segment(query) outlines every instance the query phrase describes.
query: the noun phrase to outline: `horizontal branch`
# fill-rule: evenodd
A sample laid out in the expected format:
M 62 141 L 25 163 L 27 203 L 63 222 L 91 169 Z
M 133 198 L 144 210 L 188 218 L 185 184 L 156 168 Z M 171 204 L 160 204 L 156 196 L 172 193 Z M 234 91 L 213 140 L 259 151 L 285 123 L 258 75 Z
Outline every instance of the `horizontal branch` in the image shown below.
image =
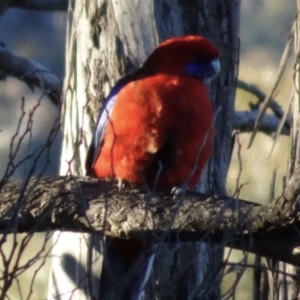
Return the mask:
M 241 132 L 252 132 L 256 122 L 258 114 L 258 110 L 253 110 L 251 111 L 236 111 L 235 113 L 234 126 L 235 129 L 240 131 Z M 279 125 L 280 121 L 275 115 L 269 114 L 265 114 L 260 125 L 259 130 L 261 132 L 271 135 L 275 133 Z M 284 126 L 283 127 L 281 133 L 283 135 L 289 135 L 290 133 L 290 127 Z
M 35 86 L 41 88 L 42 90 L 50 99 L 55 105 L 59 105 L 60 101 L 60 97 L 62 86 L 62 81 L 60 77 L 56 74 L 48 70 L 44 67 L 37 63 L 31 60 L 21 57 L 17 56 L 7 49 L 3 43 L 0 46 L 0 69 L 2 76 L 11 76 L 23 81 L 33 90 Z
M 84 177 L 62 177 L 37 180 L 32 179 L 25 190 L 17 181 L 6 184 L 0 193 L 0 231 L 4 233 L 53 230 L 53 229 L 81 232 L 103 232 L 110 236 L 151 242 L 206 241 L 221 243 L 234 248 L 240 249 L 294 264 L 300 266 L 300 256 L 292 254 L 300 244 L 299 237 L 300 225 L 298 204 L 300 170 L 293 177 L 282 197 L 268 206 L 260 206 L 254 203 L 226 197 L 212 197 L 195 193 L 189 193 L 185 197 L 174 200 L 169 193 L 146 193 L 142 190 L 133 186 L 126 187 L 122 192 L 118 192 L 116 186 L 110 182 Z
M 237 87 L 247 92 L 252 94 L 257 97 L 258 101 L 258 104 L 261 104 L 265 99 L 267 95 L 260 89 L 255 84 L 251 84 L 241 80 L 238 80 L 237 85 Z M 271 98 L 270 102 L 269 103 L 269 107 L 273 112 L 275 116 L 279 119 L 280 119 L 284 116 L 284 112 L 280 105 L 277 103 L 275 99 Z M 257 109 L 258 107 L 260 105 L 257 105 Z
M 265 113 L 261 116 L 260 121 L 260 125 L 257 127 L 256 125 L 261 109 L 261 105 L 265 100 L 267 96 L 259 87 L 253 84 L 248 83 L 238 79 L 237 86 L 238 88 L 252 94 L 257 97 L 258 103 L 254 104 L 249 102 L 249 106 L 252 112 L 248 116 L 244 116 L 244 119 L 242 119 L 240 114 L 239 118 L 244 124 L 251 124 L 249 131 L 253 132 L 253 131 L 256 126 L 256 130 L 271 134 L 276 132 L 280 134 L 289 135 L 290 132 L 291 116 L 288 112 L 285 113 L 281 107 L 272 96 L 268 102 L 268 108 L 270 108 L 274 115 L 274 116 Z M 256 119 L 253 121 L 254 115 Z M 247 125 L 246 128 L 250 127 Z M 264 128 L 259 128 L 262 126 Z M 273 127 L 276 125 L 276 128 Z M 279 123 L 282 122 L 282 124 Z

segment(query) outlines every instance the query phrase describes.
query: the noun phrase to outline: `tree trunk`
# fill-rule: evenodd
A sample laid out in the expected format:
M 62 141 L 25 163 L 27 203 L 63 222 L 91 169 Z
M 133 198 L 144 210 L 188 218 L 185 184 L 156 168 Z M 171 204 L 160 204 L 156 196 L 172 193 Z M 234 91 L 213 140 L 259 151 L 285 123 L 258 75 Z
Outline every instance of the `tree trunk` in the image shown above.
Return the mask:
M 84 174 L 84 164 L 87 147 L 90 141 L 93 127 L 104 97 L 119 78 L 137 69 L 159 43 L 174 35 L 199 34 L 210 38 L 219 48 L 222 54 L 221 60 L 222 70 L 218 80 L 210 87 L 211 95 L 217 115 L 216 122 L 216 135 L 214 143 L 214 153 L 198 188 L 202 191 L 220 194 L 226 194 L 226 178 L 231 155 L 231 137 L 233 125 L 234 102 L 238 55 L 238 37 L 240 0 L 203 0 L 191 1 L 151 0 L 137 1 L 93 0 L 85 1 L 76 1 L 73 17 L 68 31 L 67 66 L 64 95 L 63 122 L 64 138 L 61 165 L 61 174 L 69 174 L 80 175 Z M 214 299 L 218 298 L 219 273 L 223 250 L 203 243 L 195 245 L 180 244 L 177 250 L 168 246 L 159 247 L 147 294 L 149 299 L 154 299 L 152 293 L 154 288 L 158 299 Z M 101 269 L 101 260 L 97 250 L 101 249 L 101 237 L 57 232 L 54 242 L 58 237 L 58 242 L 54 244 L 51 282 L 49 289 L 49 296 L 67 295 L 59 299 L 69 299 L 71 290 L 75 299 L 97 298 L 98 289 L 92 281 L 99 276 Z M 61 271 L 64 264 L 73 266 L 68 274 Z M 96 260 L 96 266 L 90 264 Z
M 66 75 L 64 83 L 62 115 L 63 143 L 61 158 L 60 175 L 85 175 L 84 165 L 87 145 L 90 139 L 91 133 L 88 111 L 86 108 L 89 100 L 87 90 L 93 87 L 89 82 L 92 70 L 88 69 L 93 67 L 86 63 L 90 61 L 89 52 L 92 47 L 89 23 L 91 20 L 88 12 L 85 8 L 85 1 L 76 1 L 75 7 L 70 7 L 69 12 L 69 22 L 67 26 L 66 67 Z M 100 238 L 95 235 L 79 233 L 55 231 L 53 237 L 53 245 L 51 263 L 51 272 L 49 280 L 48 299 L 58 299 L 62 300 L 73 299 L 96 299 L 99 292 L 99 279 L 102 267 L 102 259 Z M 94 2 L 94 9 L 98 8 Z

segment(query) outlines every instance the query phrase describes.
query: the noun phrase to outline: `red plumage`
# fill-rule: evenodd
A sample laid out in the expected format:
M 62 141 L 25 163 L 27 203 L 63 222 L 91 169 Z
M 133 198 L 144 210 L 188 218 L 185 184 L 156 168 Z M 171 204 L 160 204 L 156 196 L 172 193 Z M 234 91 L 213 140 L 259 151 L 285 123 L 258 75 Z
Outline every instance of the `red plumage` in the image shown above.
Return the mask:
M 170 39 L 160 45 L 149 57 L 141 69 L 127 79 L 116 95 L 115 103 L 109 114 L 107 123 L 102 134 L 101 145 L 98 141 L 98 149 L 94 145 L 93 162 L 90 167 L 95 176 L 100 178 L 111 177 L 123 180 L 128 182 L 153 184 L 157 178 L 157 187 L 170 188 L 183 184 L 190 176 L 189 187 L 193 188 L 199 180 L 203 167 L 211 154 L 212 148 L 213 130 L 212 126 L 213 118 L 213 108 L 203 79 L 206 79 L 206 71 L 211 76 L 210 63 L 218 57 L 218 49 L 210 42 L 201 36 L 185 36 Z

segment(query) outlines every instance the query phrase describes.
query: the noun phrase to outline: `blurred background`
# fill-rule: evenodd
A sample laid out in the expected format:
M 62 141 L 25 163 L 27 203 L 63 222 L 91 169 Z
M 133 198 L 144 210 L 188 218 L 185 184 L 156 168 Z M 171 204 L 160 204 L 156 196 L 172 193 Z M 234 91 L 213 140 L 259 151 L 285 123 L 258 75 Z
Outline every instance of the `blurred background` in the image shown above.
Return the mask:
M 295 14 L 296 10 L 296 1 L 279 2 L 274 0 L 247 1 L 242 1 L 240 37 L 241 41 L 241 49 L 239 73 L 239 79 L 251 83 L 256 84 L 266 95 L 269 92 L 275 79 L 281 56 L 287 41 Z M 286 136 L 281 136 L 276 144 L 272 155 L 269 157 L 272 146 L 272 137 L 266 135 L 262 133 L 258 134 L 252 147 L 247 149 L 249 141 L 250 135 L 245 133 L 239 135 L 241 146 L 242 170 L 241 183 L 245 184 L 241 191 L 240 198 L 251 199 L 261 203 L 263 199 L 267 199 L 270 192 L 270 186 L 273 171 L 276 170 L 277 174 L 276 185 L 276 196 L 281 195 L 283 184 L 283 177 L 286 173 L 289 147 L 289 138 Z M 282 81 L 276 91 L 274 96 L 276 100 L 282 107 L 285 112 L 291 95 L 293 83 L 293 77 L 292 73 L 293 63 L 293 59 L 290 59 Z M 241 168 L 238 161 L 237 148 L 236 144 L 229 174 L 228 175 L 228 187 L 229 191 L 235 192 L 237 175 Z M 257 103 L 257 99 L 252 95 L 238 89 L 236 100 L 236 110 L 248 110 L 248 102 Z
M 296 10 L 296 1 L 256 0 L 243 0 L 242 6 L 240 36 L 241 40 L 241 50 L 239 78 L 249 83 L 257 84 L 265 93 L 269 91 L 275 78 L 276 72 L 291 26 Z M 26 10 L 10 9 L 0 17 L 0 40 L 17 55 L 28 58 L 40 63 L 63 78 L 66 22 L 66 14 L 58 12 L 54 13 L 31 12 Z M 285 136 L 280 137 L 270 158 L 269 154 L 272 146 L 272 137 L 259 133 L 251 148 L 247 149 L 250 134 L 239 134 L 239 140 L 241 145 L 240 156 L 236 155 L 239 150 L 235 147 L 228 177 L 228 192 L 233 193 L 236 189 L 237 177 L 243 186 L 239 197 L 262 203 L 269 197 L 273 170 L 277 171 L 276 184 L 276 196 L 281 194 L 283 183 L 283 177 L 286 173 L 289 147 L 289 138 Z M 21 98 L 25 97 L 25 107 L 28 115 L 31 109 L 37 105 L 41 92 L 37 89 L 33 92 L 22 82 L 8 77 L 5 81 L 0 81 L 0 176 L 4 174 L 10 150 L 12 137 L 16 131 L 21 113 Z M 19 158 L 26 156 L 29 151 L 43 144 L 46 139 L 54 121 L 58 116 L 58 109 L 45 96 L 40 103 L 34 117 L 32 137 L 27 136 L 19 151 Z M 275 97 L 285 111 L 290 96 L 292 85 L 292 73 L 293 61 L 291 60 Z M 50 154 L 50 162 L 44 174 L 49 175 L 58 174 L 61 136 L 58 135 Z M 47 287 L 48 265 L 39 273 L 31 299 L 42 299 L 41 295 L 45 295 Z M 250 273 L 246 273 L 242 279 L 239 289 L 240 296 L 236 298 L 245 300 L 252 299 L 252 282 Z M 255 97 L 245 92 L 237 90 L 236 110 L 248 110 L 249 102 L 257 103 Z M 28 289 L 33 276 L 25 272 L 20 281 L 23 289 Z M 29 166 L 25 163 L 14 174 L 14 179 L 21 179 Z M 43 237 L 39 235 L 33 242 L 35 250 L 43 244 Z M 226 277 L 224 281 L 224 288 L 234 278 L 234 274 Z M 229 258 L 236 261 L 241 258 L 241 254 L 237 252 Z M 15 295 L 19 294 L 17 285 L 9 292 Z M 44 166 L 42 162 L 36 170 L 37 175 Z M 36 269 L 36 264 L 31 267 Z
M 0 18 L 0 39 L 15 55 L 27 58 L 40 63 L 63 79 L 64 75 L 64 60 L 66 21 L 66 13 L 56 12 L 57 13 L 34 12 L 18 9 L 9 9 Z M 43 145 L 46 140 L 53 125 L 54 120 L 58 117 L 58 108 L 53 105 L 46 96 L 42 98 L 39 106 L 39 99 L 43 93 L 37 88 L 32 92 L 25 83 L 13 78 L 6 78 L 6 81 L 0 81 L 0 163 L 0 177 L 4 173 L 8 159 L 12 137 L 15 133 L 21 116 L 21 98 L 25 97 L 25 105 L 26 115 L 19 132 L 21 137 L 27 122 L 29 112 L 38 105 L 33 117 L 33 123 L 32 138 L 28 134 L 20 147 L 18 159 L 20 159 L 28 155 L 29 152 Z M 50 162 L 44 174 L 47 175 L 53 175 L 58 173 L 61 136 L 58 135 L 50 154 Z M 13 178 L 17 179 L 21 179 L 24 175 L 28 167 L 28 161 L 21 166 L 16 171 Z M 36 176 L 44 168 L 43 157 L 35 172 Z

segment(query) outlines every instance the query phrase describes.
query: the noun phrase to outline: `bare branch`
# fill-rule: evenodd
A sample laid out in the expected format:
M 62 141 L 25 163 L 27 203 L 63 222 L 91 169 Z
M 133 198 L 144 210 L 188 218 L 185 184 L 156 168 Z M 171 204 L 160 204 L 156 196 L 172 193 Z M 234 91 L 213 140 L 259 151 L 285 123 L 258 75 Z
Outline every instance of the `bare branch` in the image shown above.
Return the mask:
M 235 128 L 242 132 L 252 132 L 254 128 L 258 118 L 259 114 L 259 109 L 260 105 L 266 98 L 266 94 L 255 85 L 254 84 L 250 84 L 241 80 L 238 80 L 237 87 L 256 96 L 258 100 L 257 104 L 250 104 L 251 111 L 237 111 L 235 114 Z M 275 99 L 271 97 L 268 103 L 268 108 L 270 108 L 274 114 L 274 115 L 264 113 L 261 120 L 261 124 L 259 125 L 258 130 L 265 133 L 270 135 L 276 132 L 276 137 L 280 134 L 286 135 L 290 135 L 290 129 L 291 117 L 288 112 L 284 112 L 280 105 L 276 101 Z
M 237 84 L 237 88 L 239 88 L 243 90 L 256 96 L 258 100 L 258 104 L 262 103 L 266 97 L 266 95 L 257 85 L 248 83 L 244 81 L 240 80 L 238 80 Z M 275 99 L 271 97 L 268 106 L 273 112 L 275 116 L 279 119 L 283 117 L 285 113 L 281 107 L 276 101 Z M 289 126 L 290 118 L 291 117 L 289 117 L 286 122 L 286 126 Z M 257 108 L 259 108 L 259 105 L 257 105 Z
M 50 99 L 55 105 L 60 105 L 60 95 L 62 87 L 62 82 L 60 77 L 56 74 L 48 70 L 41 65 L 35 62 L 28 59 L 17 56 L 7 49 L 3 43 L 0 46 L 0 69 L 3 75 L 11 76 L 19 79 L 23 81 L 33 90 L 34 86 L 41 88 L 42 90 Z
M 291 179 L 283 196 L 267 206 L 261 206 L 257 204 L 228 197 L 212 197 L 195 193 L 190 193 L 183 199 L 174 200 L 169 194 L 163 193 L 148 195 L 142 190 L 132 186 L 125 189 L 120 193 L 110 182 L 81 177 L 73 178 L 65 177 L 42 179 L 38 182 L 31 180 L 24 194 L 24 199 L 16 204 L 19 195 L 20 185 L 14 182 L 7 184 L 0 193 L 0 232 L 22 232 L 31 230 L 40 231 L 51 229 L 91 232 L 104 232 L 109 236 L 157 242 L 198 241 L 209 241 L 225 244 L 229 246 L 298 265 L 300 265 L 300 256 L 294 251 L 300 244 L 299 239 L 300 223 L 299 208 L 300 183 L 300 169 Z M 14 223 L 10 222 L 12 215 L 15 215 Z M 13 213 L 17 208 L 18 214 Z
M 290 35 L 283 53 L 281 59 L 273 85 L 270 91 L 264 100 L 260 108 L 259 114 L 252 132 L 248 146 L 248 148 L 250 148 L 258 131 L 259 127 L 268 107 L 272 97 L 281 79 L 289 57 L 291 52 L 293 41 L 293 27 L 290 34 Z
M 253 129 L 258 115 L 258 110 L 253 110 L 251 111 L 236 111 L 235 114 L 234 127 L 235 129 L 240 131 L 241 132 L 252 132 Z M 276 132 L 277 129 L 279 125 L 280 121 L 277 117 L 271 114 L 265 114 L 260 125 L 259 131 L 265 133 L 269 135 L 271 135 Z M 285 135 L 289 135 L 290 133 L 290 126 L 283 126 L 281 133 L 281 134 Z

